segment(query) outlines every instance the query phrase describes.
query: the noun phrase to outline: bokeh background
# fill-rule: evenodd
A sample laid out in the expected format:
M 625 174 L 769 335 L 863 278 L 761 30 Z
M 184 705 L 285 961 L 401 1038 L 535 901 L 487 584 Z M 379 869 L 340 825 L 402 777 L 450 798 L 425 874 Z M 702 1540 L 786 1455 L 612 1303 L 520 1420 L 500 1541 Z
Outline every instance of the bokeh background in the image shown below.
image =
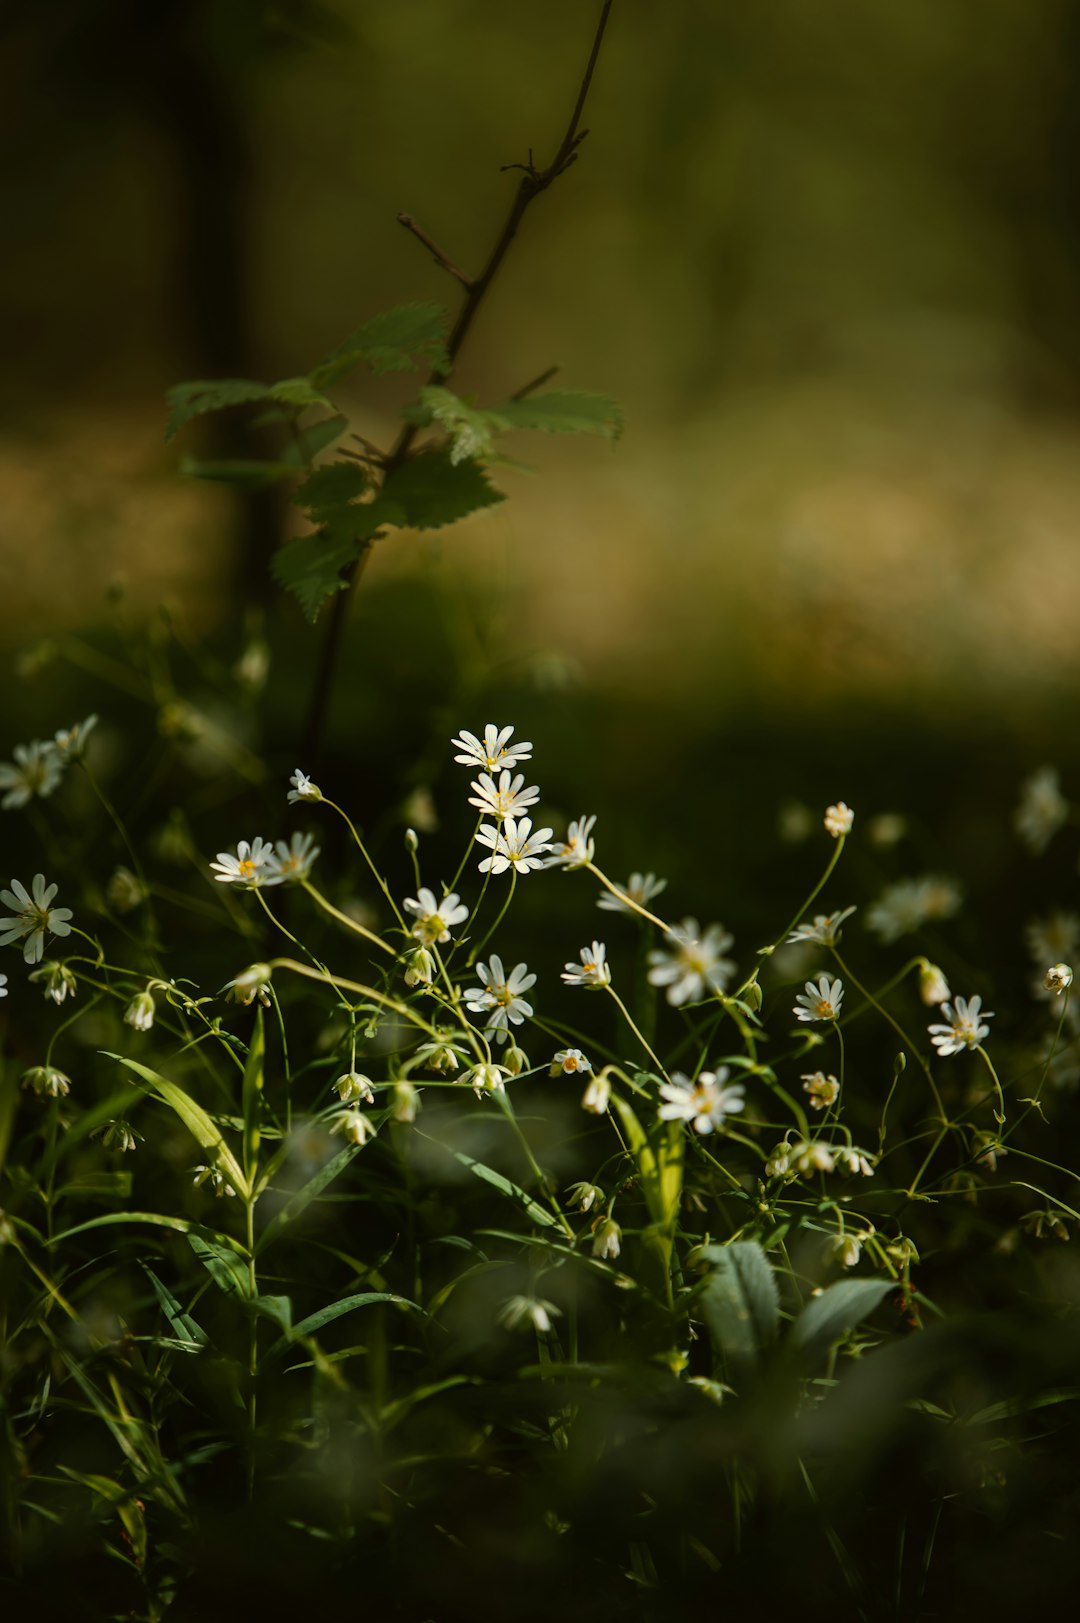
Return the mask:
M 1080 198 L 1077 0 L 771 1 L 766 5 L 618 0 L 590 100 L 582 159 L 533 209 L 461 358 L 454 386 L 494 401 L 555 363 L 561 385 L 605 390 L 622 403 L 628 428 L 619 446 L 530 438 L 513 446 L 536 473 L 498 469 L 511 500 L 437 539 L 397 538 L 377 551 L 356 605 L 333 733 L 340 746 L 449 687 L 448 664 L 470 663 L 471 692 L 521 680 L 562 728 L 599 702 L 613 793 L 685 776 L 727 811 L 823 796 L 879 811 L 903 800 L 947 827 L 953 792 L 969 791 L 956 825 L 970 833 L 989 797 L 1008 799 L 1022 770 L 1074 756 L 1080 586 Z M 280 676 L 275 737 L 291 755 L 318 636 L 272 594 L 265 563 L 289 520 L 282 508 L 182 477 L 181 457 L 215 442 L 216 425 L 165 447 L 163 393 L 179 378 L 228 374 L 272 378 L 306 370 L 368 314 L 409 299 L 457 300 L 458 287 L 395 222 L 407 208 L 459 264 L 480 265 L 515 185 L 499 165 L 551 154 L 566 123 L 598 7 L 580 0 L 497 6 L 486 0 L 44 0 L 9 12 L 4 34 L 8 168 L 0 278 L 6 318 L 0 442 L 0 633 L 6 667 L 40 636 L 106 622 L 121 595 L 130 623 L 167 602 L 202 636 L 239 639 L 253 609 L 267 613 Z M 361 381 L 341 396 L 359 429 L 386 444 L 409 383 Z

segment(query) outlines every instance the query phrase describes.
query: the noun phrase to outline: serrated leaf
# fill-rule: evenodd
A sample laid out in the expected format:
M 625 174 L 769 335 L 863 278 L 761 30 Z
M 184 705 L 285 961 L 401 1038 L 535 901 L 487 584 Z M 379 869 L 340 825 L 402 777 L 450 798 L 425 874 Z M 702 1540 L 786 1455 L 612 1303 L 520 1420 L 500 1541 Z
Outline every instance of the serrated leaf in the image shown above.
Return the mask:
M 613 400 L 601 394 L 579 391 L 559 391 L 527 397 L 519 401 L 511 401 L 497 408 L 497 413 L 505 428 L 537 430 L 552 433 L 572 433 L 589 432 L 602 435 L 614 442 L 622 434 L 623 422 L 621 410 Z
M 442 386 L 426 386 L 419 391 L 420 410 L 428 423 L 438 422 L 451 438 L 450 461 L 455 465 L 469 458 L 484 458 L 493 455 L 495 436 L 505 424 L 503 418 L 497 413 L 478 408 Z
M 246 1197 L 249 1193 L 249 1186 L 240 1165 L 226 1143 L 220 1130 L 207 1113 L 185 1090 L 153 1070 L 135 1061 L 103 1050 L 104 1056 L 113 1059 L 136 1075 L 178 1116 L 198 1143 L 212 1153 L 219 1168 L 238 1194 Z
M 308 619 L 314 623 L 324 602 L 347 586 L 340 572 L 357 558 L 362 537 L 345 533 L 332 535 L 324 528 L 289 542 L 274 553 L 271 559 L 271 572 L 278 584 L 295 596 Z
M 226 1295 L 233 1295 L 250 1300 L 251 1296 L 249 1273 L 245 1264 L 230 1247 L 221 1245 L 201 1235 L 189 1233 L 187 1237 L 192 1250 L 214 1281 Z
M 501 502 L 506 497 L 491 486 L 483 470 L 473 460 L 454 463 L 448 450 L 421 454 L 408 460 L 389 474 L 377 497 L 370 507 L 378 523 L 425 530 L 449 525 L 475 511 Z
M 825 1352 L 878 1307 L 885 1296 L 894 1286 L 890 1280 L 857 1279 L 837 1281 L 807 1304 L 793 1324 L 791 1335 L 792 1344 L 811 1359 L 816 1358 Z
M 167 390 L 166 400 L 170 409 L 165 434 L 166 442 L 171 441 L 188 422 L 201 415 L 267 398 L 270 392 L 266 385 L 247 379 L 189 380 Z
M 321 405 L 333 410 L 332 405 L 308 377 L 297 377 L 283 380 L 268 387 L 266 396 L 277 402 L 299 408 Z
M 445 373 L 450 367 L 444 337 L 445 311 L 434 304 L 415 303 L 400 306 L 372 318 L 347 338 L 338 349 L 311 373 L 310 380 L 315 389 L 325 389 L 363 360 L 377 376 L 403 370 L 416 370 L 419 363 L 426 363 L 433 370 Z
M 370 482 L 368 474 L 362 465 L 352 460 L 337 460 L 314 470 L 294 494 L 294 501 L 317 521 L 346 504 L 354 501 L 368 489 Z
M 779 1324 L 779 1296 L 773 1271 L 762 1248 L 757 1242 L 743 1241 L 724 1246 L 706 1246 L 703 1254 L 712 1266 L 701 1299 L 703 1313 L 715 1345 L 735 1362 L 749 1364 L 755 1362 L 760 1352 L 775 1340 Z

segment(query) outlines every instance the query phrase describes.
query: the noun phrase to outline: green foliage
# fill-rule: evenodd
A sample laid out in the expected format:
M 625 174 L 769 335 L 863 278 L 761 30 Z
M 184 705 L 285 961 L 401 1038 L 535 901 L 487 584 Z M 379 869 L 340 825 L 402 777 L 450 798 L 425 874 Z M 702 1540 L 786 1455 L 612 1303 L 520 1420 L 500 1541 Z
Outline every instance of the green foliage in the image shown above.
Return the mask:
M 616 442 L 623 430 L 623 416 L 616 403 L 603 394 L 580 391 L 559 391 L 532 396 L 509 402 L 496 409 L 504 429 L 535 430 L 551 433 L 595 433 Z
M 377 376 L 418 368 L 422 363 L 434 371 L 447 372 L 450 365 L 445 343 L 446 312 L 439 306 L 424 302 L 403 305 L 372 318 L 361 326 L 311 373 L 311 385 L 322 390 L 338 381 L 361 361 Z
M 877 1279 L 847 1279 L 835 1282 L 810 1301 L 795 1320 L 791 1334 L 793 1344 L 809 1361 L 819 1357 L 876 1309 L 894 1285 L 892 1281 Z
M 242 379 L 197 380 L 174 385 L 166 395 L 169 411 L 165 439 L 170 442 L 184 426 L 197 417 L 245 404 L 270 400 L 299 410 L 316 405 L 332 408 L 322 392 L 306 378 L 291 378 L 269 385 Z
M 779 1294 L 774 1274 L 765 1251 L 757 1241 L 739 1241 L 726 1246 L 708 1246 L 702 1253 L 710 1268 L 701 1300 L 706 1322 L 715 1345 L 736 1365 L 753 1365 L 764 1350 L 776 1342 L 779 1326 Z

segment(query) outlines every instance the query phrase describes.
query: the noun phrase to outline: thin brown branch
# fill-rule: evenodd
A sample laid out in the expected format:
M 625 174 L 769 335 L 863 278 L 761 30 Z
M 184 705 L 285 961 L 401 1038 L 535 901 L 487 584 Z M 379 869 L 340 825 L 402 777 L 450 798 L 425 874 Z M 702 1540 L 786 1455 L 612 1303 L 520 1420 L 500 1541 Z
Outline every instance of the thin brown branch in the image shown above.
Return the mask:
M 550 165 L 537 170 L 531 149 L 519 183 L 504 222 L 480 274 L 466 283 L 466 295 L 447 341 L 449 367 L 431 372 L 427 383 L 439 384 L 452 369 L 483 301 L 516 236 L 529 205 L 571 166 L 588 131 L 579 129 L 614 0 L 604 0 L 570 120 Z M 337 660 L 349 606 L 372 547 L 367 543 L 347 576 L 347 585 L 333 600 L 319 660 L 305 735 L 306 772 L 316 771 Z M 385 461 L 387 476 L 405 460 L 418 431 L 417 425 L 405 424 Z M 410 222 L 410 228 L 454 275 L 461 275 Z
M 511 402 L 521 401 L 540 388 L 559 372 L 559 365 L 552 365 L 539 375 L 513 393 L 509 398 Z
M 473 279 L 452 262 L 408 213 L 399 212 L 397 216 L 398 223 L 402 225 L 426 247 L 439 265 L 453 276 L 469 291 L 473 285 Z

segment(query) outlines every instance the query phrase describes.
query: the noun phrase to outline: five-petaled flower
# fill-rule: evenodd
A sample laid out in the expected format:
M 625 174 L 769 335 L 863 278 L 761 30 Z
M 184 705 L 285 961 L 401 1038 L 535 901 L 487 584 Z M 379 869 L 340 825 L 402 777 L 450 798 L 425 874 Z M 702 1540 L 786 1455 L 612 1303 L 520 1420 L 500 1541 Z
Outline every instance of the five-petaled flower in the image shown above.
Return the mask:
M 745 1105 L 745 1087 L 737 1082 L 726 1086 L 730 1068 L 723 1066 L 716 1072 L 702 1071 L 694 1081 L 678 1071 L 672 1073 L 671 1082 L 660 1084 L 659 1091 L 665 1103 L 660 1106 L 658 1114 L 661 1120 L 682 1120 L 691 1122 L 699 1134 L 707 1134 L 723 1126 L 726 1117 L 742 1112 Z
M 825 945 L 835 945 L 840 939 L 841 925 L 857 910 L 854 905 L 829 915 L 815 915 L 812 922 L 799 924 L 786 939 L 786 944 L 805 943 L 813 943 Z
M 270 876 L 264 883 L 299 883 L 307 878 L 315 861 L 320 853 L 320 848 L 314 844 L 314 837 L 309 833 L 295 832 L 288 843 L 278 840 L 266 863 Z
M 722 992 L 735 969 L 735 963 L 723 955 L 733 943 L 732 935 L 718 924 L 710 925 L 702 936 L 696 918 L 686 918 L 666 935 L 667 948 L 649 951 L 648 981 L 653 985 L 666 987 L 667 1002 L 676 1007 L 704 996 L 707 991 Z
M 64 762 L 53 744 L 34 741 L 27 745 L 18 745 L 13 749 L 14 763 L 0 763 L 0 789 L 7 790 L 0 804 L 5 810 L 25 806 L 35 794 L 43 798 L 52 794 L 63 777 Z
M 626 882 L 618 886 L 619 896 L 606 890 L 601 892 L 596 905 L 603 910 L 634 914 L 636 910 L 632 903 L 643 908 L 666 888 L 667 880 L 656 876 L 651 871 L 644 874 L 634 871 Z
M 477 794 L 468 798 L 468 803 L 501 822 L 508 817 L 515 817 L 536 804 L 539 799 L 540 791 L 537 786 L 526 786 L 523 774 L 513 775 L 507 768 L 500 772 L 497 785 L 490 773 L 483 773 L 469 785 Z
M 551 853 L 547 858 L 546 867 L 565 866 L 568 870 L 584 867 L 591 863 L 595 849 L 595 844 L 590 835 L 596 821 L 595 814 L 571 822 L 568 828 L 566 841 L 552 844 Z
M 476 972 L 483 985 L 467 989 L 464 994 L 466 1006 L 472 1015 L 486 1013 L 488 1017 L 485 1029 L 499 1042 L 506 1042 L 509 1037 L 509 1024 L 520 1025 L 533 1014 L 533 1006 L 521 995 L 534 985 L 537 977 L 528 971 L 525 963 L 518 963 L 507 977 L 500 956 L 492 954 L 487 964 L 477 963 Z
M 552 832 L 551 828 L 545 827 L 533 833 L 531 819 L 507 817 L 501 829 L 493 825 L 483 824 L 476 833 L 476 841 L 489 848 L 493 854 L 478 863 L 479 871 L 498 875 L 512 867 L 517 872 L 525 873 L 545 867 L 543 855 L 550 849 L 548 839 Z
M 218 882 L 236 884 L 243 888 L 253 888 L 281 883 L 282 877 L 277 870 L 275 854 L 272 844 L 257 836 L 252 842 L 243 840 L 238 843 L 236 854 L 219 852 L 216 861 L 209 864 Z
M 611 970 L 606 961 L 606 944 L 594 940 L 591 945 L 580 950 L 581 965 L 568 962 L 561 977 L 566 984 L 592 989 L 603 989 L 611 984 Z
M 0 891 L 0 902 L 14 910 L 14 916 L 0 919 L 0 946 L 24 938 L 23 955 L 27 963 L 41 962 L 46 932 L 65 937 L 71 933 L 69 921 L 73 915 L 69 908 L 55 908 L 51 905 L 58 888 L 56 884 L 46 886 L 43 874 L 36 874 L 30 892 L 16 879 L 11 879 L 11 891 Z
M 479 766 L 488 773 L 505 768 L 512 769 L 522 762 L 531 758 L 533 747 L 531 743 L 519 742 L 511 745 L 510 741 L 515 730 L 513 726 L 498 727 L 490 723 L 485 726 L 483 740 L 465 729 L 451 743 L 464 753 L 454 756 L 455 762 L 470 766 Z
M 814 1073 L 802 1075 L 803 1089 L 808 1095 L 811 1108 L 820 1111 L 832 1106 L 839 1096 L 840 1088 L 837 1077 L 818 1071 Z
M 797 996 L 793 1012 L 798 1020 L 804 1022 L 832 1021 L 838 1018 L 843 992 L 843 985 L 840 979 L 823 974 L 817 983 L 810 981 L 805 982 L 805 991 Z
M 404 900 L 404 909 L 415 917 L 416 921 L 411 930 L 411 935 L 425 945 L 442 944 L 451 940 L 450 930 L 469 917 L 469 908 L 460 902 L 457 893 L 451 892 L 439 902 L 429 888 L 420 886 L 417 898 Z
M 940 1056 L 949 1056 L 977 1046 L 989 1035 L 989 1027 L 981 1022 L 993 1017 L 992 1011 L 982 1011 L 980 995 L 967 999 L 958 996 L 950 1003 L 943 1004 L 941 1011 L 947 1023 L 934 1024 L 927 1027 L 932 1041 Z
M 550 1076 L 578 1074 L 591 1071 L 591 1063 L 581 1050 L 573 1047 L 556 1052 L 549 1069 Z
M 289 780 L 293 787 L 287 794 L 287 800 L 291 803 L 302 801 L 317 802 L 323 799 L 322 793 L 318 786 L 298 768 L 294 771 Z

